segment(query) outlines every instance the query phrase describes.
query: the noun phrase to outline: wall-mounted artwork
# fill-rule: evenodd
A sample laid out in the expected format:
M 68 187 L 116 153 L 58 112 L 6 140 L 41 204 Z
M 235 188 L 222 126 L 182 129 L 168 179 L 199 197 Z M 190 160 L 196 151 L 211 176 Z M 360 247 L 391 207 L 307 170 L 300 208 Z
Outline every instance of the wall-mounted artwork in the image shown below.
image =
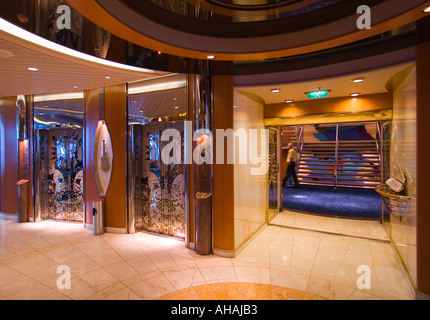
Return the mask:
M 105 122 L 103 121 L 99 121 L 95 137 L 93 158 L 95 179 L 100 199 L 104 199 L 107 193 L 109 186 L 112 174 L 113 158 L 113 148 L 111 139 L 109 131 Z

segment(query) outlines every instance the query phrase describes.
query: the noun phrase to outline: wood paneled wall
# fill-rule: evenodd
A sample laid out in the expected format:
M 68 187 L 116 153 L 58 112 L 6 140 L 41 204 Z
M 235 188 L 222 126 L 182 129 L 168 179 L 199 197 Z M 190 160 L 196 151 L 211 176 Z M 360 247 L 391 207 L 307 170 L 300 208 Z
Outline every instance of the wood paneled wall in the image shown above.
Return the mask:
M 18 153 L 17 155 L 18 146 L 16 128 L 16 97 L 7 97 L 5 98 L 0 98 L 0 168 L 1 172 L 0 187 L 0 212 L 11 214 L 17 214 L 17 202 L 18 190 L 16 184 L 18 180 Z
M 235 247 L 234 230 L 234 164 L 214 164 L 213 179 L 214 179 L 213 190 L 214 195 L 213 197 L 214 249 L 219 249 L 225 251 L 234 251 Z M 228 63 L 217 62 L 213 65 L 217 69 L 215 74 L 227 74 L 225 75 L 215 75 L 213 89 L 214 96 L 213 115 L 213 133 L 215 134 L 217 129 L 234 129 L 234 95 L 233 91 L 234 85 L 234 79 L 232 71 L 232 66 Z M 225 163 L 227 163 L 227 142 L 224 146 Z M 214 139 L 214 159 L 216 159 L 216 139 Z M 226 72 L 230 67 L 232 72 Z

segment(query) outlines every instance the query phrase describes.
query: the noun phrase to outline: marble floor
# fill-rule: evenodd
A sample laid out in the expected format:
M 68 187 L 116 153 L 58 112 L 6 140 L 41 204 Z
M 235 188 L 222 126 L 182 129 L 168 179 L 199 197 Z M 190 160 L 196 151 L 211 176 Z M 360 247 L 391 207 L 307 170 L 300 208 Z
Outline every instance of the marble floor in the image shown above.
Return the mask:
M 389 239 L 380 221 L 370 220 L 363 220 L 346 218 L 342 218 L 296 212 L 284 209 L 283 211 L 279 213 L 271 220 L 270 224 L 275 225 L 319 231 L 344 235 L 378 240 L 389 241 Z
M 0 220 L 0 299 L 13 300 L 64 300 L 68 299 L 83 300 L 105 299 L 112 300 L 197 299 L 222 299 L 226 300 L 269 299 L 273 300 L 294 299 L 330 299 L 340 300 L 383 299 L 388 300 L 413 299 L 405 277 L 390 245 L 386 243 L 273 226 L 265 227 L 245 249 L 235 258 L 225 258 L 217 256 L 200 256 L 185 247 L 183 242 L 167 238 L 141 233 L 131 235 L 119 234 L 105 234 L 96 238 L 80 224 L 52 222 L 18 224 L 14 221 Z M 357 284 L 357 267 L 365 265 L 371 269 L 370 289 L 358 289 Z M 64 266 L 70 269 L 70 288 L 61 288 L 64 284 Z

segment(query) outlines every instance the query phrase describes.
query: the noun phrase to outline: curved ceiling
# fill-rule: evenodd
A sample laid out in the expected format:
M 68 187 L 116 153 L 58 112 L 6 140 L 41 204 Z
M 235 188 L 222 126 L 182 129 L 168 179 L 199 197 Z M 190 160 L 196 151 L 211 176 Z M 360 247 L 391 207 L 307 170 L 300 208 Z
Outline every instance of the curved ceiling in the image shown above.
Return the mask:
M 173 55 L 198 59 L 206 59 L 208 55 L 216 55 L 215 59 L 233 61 L 266 59 L 289 56 L 317 51 L 368 38 L 394 29 L 424 17 L 422 10 L 430 1 L 422 0 L 363 0 L 358 2 L 354 0 L 319 0 L 277 1 L 257 0 L 253 1 L 201 0 L 164 1 L 160 0 L 69 0 L 68 2 L 89 19 L 106 30 L 126 40 L 141 46 Z M 357 11 L 359 5 L 367 5 L 371 8 L 372 28 L 361 30 L 357 29 L 357 21 L 360 16 Z
M 79 91 L 135 81 L 160 77 L 167 75 L 167 73 L 129 66 L 109 61 L 84 54 L 53 43 L 24 30 L 0 18 L 0 69 L 3 75 L 0 79 L 0 97 L 33 94 L 42 94 L 62 92 Z M 29 67 L 35 67 L 34 71 L 30 71 Z

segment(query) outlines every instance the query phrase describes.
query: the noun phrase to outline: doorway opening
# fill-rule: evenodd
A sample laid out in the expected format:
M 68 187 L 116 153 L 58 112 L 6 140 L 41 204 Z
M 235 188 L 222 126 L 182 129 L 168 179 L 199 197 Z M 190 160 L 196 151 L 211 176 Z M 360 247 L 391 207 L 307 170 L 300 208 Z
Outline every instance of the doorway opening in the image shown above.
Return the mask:
M 297 153 L 297 160 L 295 166 L 300 188 L 296 188 L 291 176 L 281 187 L 281 212 L 271 220 L 271 224 L 293 226 L 332 233 L 349 235 L 382 240 L 388 240 L 387 235 L 382 226 L 381 201 L 380 195 L 375 191 L 375 187 L 383 183 L 384 157 L 382 134 L 383 123 L 377 122 L 365 122 L 367 123 L 318 124 L 281 127 L 281 159 L 280 164 L 281 179 L 285 177 L 288 164 L 288 154 L 293 147 Z

